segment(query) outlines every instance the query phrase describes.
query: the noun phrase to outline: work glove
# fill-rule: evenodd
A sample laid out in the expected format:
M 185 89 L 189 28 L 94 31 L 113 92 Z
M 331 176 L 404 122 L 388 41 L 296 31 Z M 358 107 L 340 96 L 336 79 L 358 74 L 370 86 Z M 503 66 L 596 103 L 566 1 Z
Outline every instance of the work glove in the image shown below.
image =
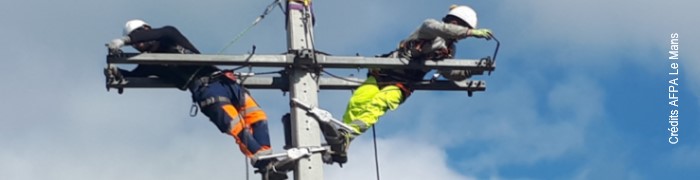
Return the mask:
M 121 51 L 120 48 L 129 42 L 130 38 L 127 36 L 125 36 L 121 38 L 114 39 L 107 44 L 106 45 L 108 48 L 110 54 L 115 54 L 120 52 Z
M 490 40 L 492 37 L 492 33 L 490 29 L 470 29 L 470 35 L 479 38 L 485 38 L 486 40 Z

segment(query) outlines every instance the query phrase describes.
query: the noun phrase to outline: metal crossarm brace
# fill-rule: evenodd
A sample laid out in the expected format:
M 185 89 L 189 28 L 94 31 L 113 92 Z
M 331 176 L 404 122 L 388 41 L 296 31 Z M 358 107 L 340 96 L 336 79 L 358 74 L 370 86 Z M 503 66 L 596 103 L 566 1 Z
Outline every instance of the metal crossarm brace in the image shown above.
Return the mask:
M 483 59 L 481 60 L 457 59 L 435 60 L 429 60 L 421 62 L 411 61 L 401 58 L 364 57 L 356 56 L 330 56 L 320 55 L 318 61 L 320 65 L 327 68 L 369 68 L 414 69 L 421 69 L 425 68 L 434 69 L 464 69 L 478 71 L 491 71 L 495 70 L 495 64 L 492 64 L 490 60 Z
M 243 65 L 259 67 L 287 67 L 293 64 L 295 55 L 214 55 L 190 54 L 141 53 L 143 54 L 131 53 L 126 53 L 116 56 L 107 56 L 107 62 L 114 64 L 161 64 L 184 65 Z M 331 56 L 320 54 L 316 54 L 317 65 L 326 68 L 382 68 L 405 69 L 419 69 L 423 68 L 436 69 L 466 69 L 481 72 L 495 70 L 495 65 L 488 59 L 475 60 L 465 59 L 449 59 L 436 61 L 430 60 L 422 62 L 410 62 L 406 59 L 396 58 L 361 57 L 357 56 Z M 311 64 L 312 62 L 304 62 Z
M 321 153 L 324 157 L 324 163 L 328 157 L 327 153 L 331 150 L 328 146 L 321 146 L 319 147 L 300 147 L 288 149 L 284 153 L 280 153 L 274 154 L 255 157 L 255 160 L 263 160 L 274 159 L 278 160 L 273 162 L 272 166 L 268 166 L 266 171 L 280 172 L 285 173 L 293 169 L 294 163 L 302 158 L 310 156 L 315 153 Z
M 432 82 L 428 81 L 415 83 L 411 85 L 417 90 L 441 90 L 464 91 L 485 91 L 486 85 L 485 81 L 473 80 L 460 82 L 456 82 L 444 80 L 437 80 Z M 109 83 L 107 87 L 114 88 L 173 88 L 177 87 L 173 84 L 158 78 L 131 78 L 127 77 L 125 82 L 114 81 Z M 288 91 L 288 79 L 281 77 L 247 77 L 243 83 L 247 89 L 280 89 L 284 91 Z M 349 81 L 333 78 L 322 77 L 319 80 L 320 89 L 335 90 L 352 90 L 358 87 L 364 80 L 350 77 L 346 78 Z
M 279 159 L 281 161 L 285 161 L 289 160 L 294 161 L 300 159 L 300 158 L 308 156 L 314 153 L 320 153 L 329 151 L 328 147 L 323 146 L 321 147 L 301 147 L 288 149 L 285 153 L 282 153 L 267 155 L 257 157 L 258 160 L 272 159 L 275 158 Z

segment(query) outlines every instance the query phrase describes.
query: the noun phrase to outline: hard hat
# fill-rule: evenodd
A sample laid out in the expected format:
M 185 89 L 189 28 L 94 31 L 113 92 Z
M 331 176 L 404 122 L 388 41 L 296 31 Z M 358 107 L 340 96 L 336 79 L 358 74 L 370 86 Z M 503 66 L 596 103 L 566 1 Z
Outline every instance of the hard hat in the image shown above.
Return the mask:
M 132 32 L 133 31 L 144 26 L 148 26 L 148 25 L 145 21 L 138 19 L 133 19 L 135 20 L 130 20 L 126 22 L 123 33 L 124 36 L 126 36 Z
M 456 17 L 462 20 L 472 27 L 470 28 L 476 28 L 477 26 L 477 15 L 475 11 L 471 8 L 467 6 L 459 5 L 461 6 L 456 5 L 452 5 L 448 14 Z

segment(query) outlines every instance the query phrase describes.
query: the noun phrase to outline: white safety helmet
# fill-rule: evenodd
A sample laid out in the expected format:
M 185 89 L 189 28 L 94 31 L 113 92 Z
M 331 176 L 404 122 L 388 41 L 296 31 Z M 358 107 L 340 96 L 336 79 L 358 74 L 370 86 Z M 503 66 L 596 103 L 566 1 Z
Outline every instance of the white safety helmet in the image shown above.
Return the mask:
M 130 20 L 126 22 L 123 33 L 124 36 L 126 36 L 132 32 L 133 31 L 144 26 L 148 26 L 148 25 L 145 21 L 138 19 L 133 19 L 135 20 Z
M 467 6 L 459 5 L 452 5 L 448 14 L 456 17 L 462 20 L 472 27 L 472 28 L 476 28 L 477 26 L 477 15 L 475 11 L 471 8 Z

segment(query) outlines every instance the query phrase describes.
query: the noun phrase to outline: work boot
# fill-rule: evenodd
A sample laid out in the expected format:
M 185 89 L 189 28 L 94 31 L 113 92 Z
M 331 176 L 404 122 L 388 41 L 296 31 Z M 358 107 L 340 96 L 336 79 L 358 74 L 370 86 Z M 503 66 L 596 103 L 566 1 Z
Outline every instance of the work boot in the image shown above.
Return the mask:
M 111 64 L 108 65 L 108 66 L 104 68 L 104 73 L 106 80 L 106 87 L 108 92 L 111 84 L 116 82 L 119 86 L 120 87 L 117 87 L 119 95 L 123 93 L 123 89 L 122 84 L 123 86 L 126 82 L 126 81 L 121 73 L 117 67 Z
M 288 176 L 286 175 L 287 171 L 279 171 L 275 168 L 274 168 L 277 163 L 277 159 L 272 159 L 266 162 L 268 163 L 264 166 L 265 167 L 259 168 L 255 172 L 261 174 L 262 180 L 284 180 L 288 179 Z
M 284 180 L 288 179 L 288 176 L 286 174 L 286 172 L 281 172 L 273 171 L 269 170 L 271 171 L 267 171 L 261 174 L 262 178 L 262 180 Z
M 122 81 L 124 78 L 119 71 L 119 69 L 115 66 L 111 64 L 108 65 L 108 66 L 104 68 L 104 74 L 108 82 L 115 82 Z
M 250 156 L 250 161 L 254 168 L 263 169 L 273 162 L 274 162 L 278 159 L 272 158 L 274 159 L 266 159 L 260 160 L 259 157 L 262 156 L 271 155 L 272 153 L 272 148 L 271 150 L 268 146 L 267 148 L 259 150 L 251 157 Z
M 331 146 L 331 151 L 333 151 L 331 155 L 332 161 L 335 162 L 339 163 L 342 168 L 342 164 L 346 163 L 348 159 L 347 156 L 347 151 L 351 142 L 355 137 L 356 135 L 353 133 L 351 133 L 341 129 L 342 130 L 338 130 L 338 135 L 337 137 L 329 138 L 326 139 L 328 144 Z

